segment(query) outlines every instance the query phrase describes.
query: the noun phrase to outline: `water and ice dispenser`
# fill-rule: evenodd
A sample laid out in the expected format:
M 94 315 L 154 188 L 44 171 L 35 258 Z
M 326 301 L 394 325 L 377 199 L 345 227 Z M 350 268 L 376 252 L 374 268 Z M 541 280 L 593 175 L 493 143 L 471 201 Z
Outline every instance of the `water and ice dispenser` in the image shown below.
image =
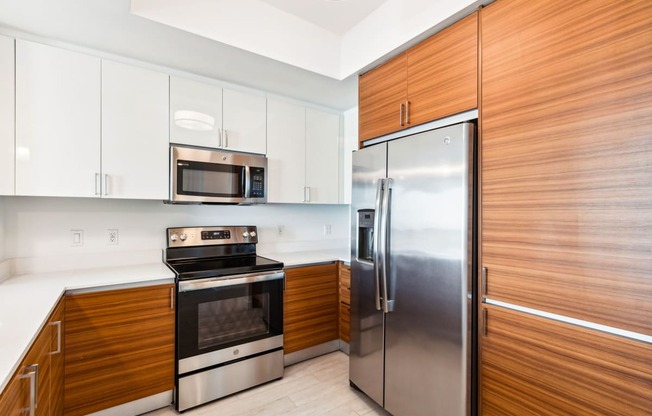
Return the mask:
M 357 220 L 358 227 L 357 250 L 357 259 L 363 261 L 373 263 L 374 216 L 375 213 L 373 209 L 363 209 L 358 211 L 358 222 Z

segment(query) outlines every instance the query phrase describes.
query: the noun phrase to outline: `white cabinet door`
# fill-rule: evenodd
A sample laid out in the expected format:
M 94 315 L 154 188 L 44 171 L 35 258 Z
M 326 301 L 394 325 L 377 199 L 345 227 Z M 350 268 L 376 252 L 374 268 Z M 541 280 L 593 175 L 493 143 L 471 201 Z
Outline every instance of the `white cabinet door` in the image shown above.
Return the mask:
M 100 172 L 100 59 L 94 57 L 22 40 L 16 40 L 16 195 L 92 197 L 99 193 L 96 177 Z
M 267 128 L 268 188 L 268 203 L 299 203 L 304 202 L 305 172 L 305 107 L 271 99 L 267 103 Z
M 15 115 L 14 102 L 15 81 L 14 76 L 14 39 L 0 35 L 0 149 L 0 195 L 12 195 L 15 193 L 14 184 L 14 159 L 15 155 L 14 138 L 15 138 L 14 131 Z
M 223 148 L 227 150 L 239 151 L 253 153 L 266 154 L 266 100 L 264 95 L 256 95 L 238 91 L 223 89 L 223 120 L 224 138 Z
M 168 199 L 168 172 L 169 156 L 168 125 L 169 121 L 168 90 L 169 82 L 168 75 L 150 70 L 108 61 L 102 61 L 102 198 L 151 199 Z
M 340 116 L 337 114 L 306 108 L 306 196 L 307 202 L 321 204 L 337 204 L 339 200 L 339 148 L 340 126 Z
M 170 76 L 170 142 L 175 143 L 215 148 L 222 147 L 221 131 L 222 125 L 222 88 L 218 86 L 189 80 L 182 78 Z

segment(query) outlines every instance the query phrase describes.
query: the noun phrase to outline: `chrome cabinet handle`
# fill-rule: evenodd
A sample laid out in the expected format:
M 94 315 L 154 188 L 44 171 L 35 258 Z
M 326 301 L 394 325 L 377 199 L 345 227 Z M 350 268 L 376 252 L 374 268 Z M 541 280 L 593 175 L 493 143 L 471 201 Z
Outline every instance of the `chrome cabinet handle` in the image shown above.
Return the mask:
M 174 311 L 175 305 L 174 288 L 175 287 L 170 287 L 170 309 Z
M 28 378 L 30 387 L 29 402 L 29 406 L 27 410 L 29 415 L 30 416 L 34 416 L 37 407 L 38 393 L 38 363 L 33 365 L 27 366 L 25 368 L 26 373 L 19 378 Z
M 410 124 L 410 101 L 406 101 L 406 103 L 405 108 L 406 106 L 405 114 L 406 114 L 405 118 L 405 122 L 406 124 Z
M 375 205 L 374 228 L 374 237 L 372 242 L 373 258 L 373 265 L 375 281 L 375 293 L 376 309 L 381 311 L 380 290 L 380 252 L 379 254 L 380 240 L 379 236 L 380 232 L 381 203 L 382 201 L 383 187 L 384 179 L 378 179 L 376 194 Z
M 104 174 L 104 195 L 107 196 L 108 196 L 109 192 L 108 190 L 109 176 L 108 174 Z
M 486 337 L 487 335 L 487 323 L 488 313 L 486 308 L 483 308 L 482 315 L 483 316 L 482 331 L 483 336 Z
M 100 189 L 99 191 L 100 184 L 99 186 L 100 179 L 100 175 L 99 173 L 95 173 L 95 196 L 100 195 Z
M 304 186 L 302 187 L 301 188 L 301 202 L 306 202 L 306 187 Z
M 228 140 L 228 130 L 224 129 L 224 148 L 228 148 L 229 147 Z
M 50 323 L 50 325 L 57 326 L 57 348 L 56 350 L 51 352 L 50 355 L 53 355 L 61 353 L 61 321 L 55 321 Z
M 306 188 L 306 201 L 304 202 L 310 202 L 311 197 L 310 196 L 310 189 L 311 189 L 308 185 Z
M 222 130 L 220 127 L 218 130 L 218 147 L 222 147 Z
M 400 105 L 399 118 L 399 120 L 400 126 L 404 126 L 403 113 L 404 109 L 404 105 L 402 102 Z
M 487 294 L 487 275 L 488 271 L 487 267 L 482 267 L 481 284 L 481 290 L 482 300 L 484 301 Z
M 383 309 L 384 313 L 390 313 L 393 309 L 393 302 L 388 299 L 387 276 L 387 258 L 388 226 L 387 228 L 389 217 L 389 201 L 392 182 L 391 177 L 384 180 L 384 188 L 381 209 L 381 225 L 380 235 L 381 259 L 382 257 L 381 265 L 382 289 Z

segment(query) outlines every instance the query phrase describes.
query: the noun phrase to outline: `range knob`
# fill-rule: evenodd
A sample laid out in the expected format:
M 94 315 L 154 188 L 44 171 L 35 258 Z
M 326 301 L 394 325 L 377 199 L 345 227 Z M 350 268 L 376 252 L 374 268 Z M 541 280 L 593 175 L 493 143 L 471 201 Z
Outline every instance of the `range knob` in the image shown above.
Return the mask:
M 249 234 L 251 238 L 252 237 L 253 238 L 257 236 L 255 235 L 257 235 L 255 231 L 252 230 Z
M 249 238 L 250 235 L 249 232 L 245 231 L 244 233 L 243 231 L 242 237 L 246 239 Z
M 187 239 L 187 235 L 185 234 L 181 234 L 179 237 L 181 241 L 185 241 Z
M 172 234 L 171 236 L 170 234 L 170 240 L 174 242 L 175 241 L 177 241 L 178 237 L 176 234 Z

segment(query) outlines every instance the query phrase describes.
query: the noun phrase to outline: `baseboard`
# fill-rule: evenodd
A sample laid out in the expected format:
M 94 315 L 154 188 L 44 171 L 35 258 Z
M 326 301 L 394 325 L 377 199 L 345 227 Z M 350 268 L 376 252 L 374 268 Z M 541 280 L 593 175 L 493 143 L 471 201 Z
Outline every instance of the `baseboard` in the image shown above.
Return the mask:
M 165 407 L 170 406 L 173 400 L 172 390 L 171 390 L 150 396 L 130 402 L 97 412 L 91 414 L 88 416 L 134 416 L 139 415 Z
M 340 339 L 339 342 L 339 348 L 340 350 L 348 355 L 350 355 L 350 344 Z
M 322 355 L 336 351 L 340 350 L 340 340 L 338 339 L 321 344 L 288 354 L 284 355 L 284 364 L 286 367 L 297 363 L 303 361 Z

